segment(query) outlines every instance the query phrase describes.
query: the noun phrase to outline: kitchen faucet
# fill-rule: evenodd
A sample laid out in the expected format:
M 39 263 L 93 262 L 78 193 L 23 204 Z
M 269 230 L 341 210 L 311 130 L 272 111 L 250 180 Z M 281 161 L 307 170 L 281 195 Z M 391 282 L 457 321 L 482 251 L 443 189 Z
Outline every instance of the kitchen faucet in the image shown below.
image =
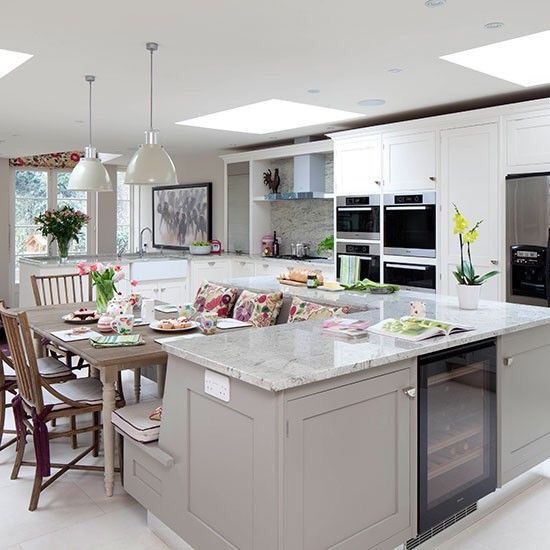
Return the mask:
M 152 238 L 152 231 L 150 227 L 145 227 L 140 231 L 139 240 L 139 247 L 138 252 L 140 257 L 143 257 L 144 252 L 143 243 L 143 235 L 145 231 L 149 231 L 150 232 Z

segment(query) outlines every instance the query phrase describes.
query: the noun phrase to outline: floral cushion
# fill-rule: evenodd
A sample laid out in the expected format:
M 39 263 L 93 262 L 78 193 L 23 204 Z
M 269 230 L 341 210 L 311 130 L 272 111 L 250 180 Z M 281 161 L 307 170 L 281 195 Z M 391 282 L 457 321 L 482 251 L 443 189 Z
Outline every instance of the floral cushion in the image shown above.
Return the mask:
M 257 327 L 264 327 L 274 325 L 279 314 L 283 301 L 283 296 L 282 292 L 277 292 L 268 294 L 262 293 L 256 293 L 245 290 L 243 290 L 237 301 L 233 314 L 233 318 L 243 321 L 248 321 Z
M 238 292 L 238 288 L 228 287 L 224 287 L 206 282 L 199 288 L 195 299 L 194 306 L 198 313 L 208 312 L 217 313 L 219 317 L 228 317 L 236 299 Z
M 297 297 L 293 297 L 292 304 L 289 313 L 288 323 L 311 320 L 324 320 L 339 314 L 347 314 L 351 311 L 347 305 L 339 308 L 327 306 L 305 301 Z

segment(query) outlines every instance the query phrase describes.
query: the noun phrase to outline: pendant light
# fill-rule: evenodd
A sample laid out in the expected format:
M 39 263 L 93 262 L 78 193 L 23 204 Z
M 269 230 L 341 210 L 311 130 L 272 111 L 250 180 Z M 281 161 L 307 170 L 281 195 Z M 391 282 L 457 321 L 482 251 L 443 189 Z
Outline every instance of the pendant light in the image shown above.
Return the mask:
M 173 185 L 177 184 L 177 177 L 175 167 L 170 157 L 165 150 L 158 142 L 158 130 L 154 129 L 153 124 L 153 54 L 158 48 L 158 44 L 154 42 L 148 42 L 145 47 L 150 53 L 150 101 L 149 128 L 145 133 L 145 143 L 140 146 L 130 161 L 127 167 L 125 181 L 126 184 L 142 185 L 153 185 L 158 184 L 167 185 Z
M 89 85 L 89 144 L 85 149 L 85 156 L 80 160 L 71 173 L 68 184 L 68 189 L 82 191 L 93 191 L 97 192 L 113 190 L 109 175 L 104 166 L 98 158 L 97 151 L 92 144 L 92 85 L 95 80 L 95 76 L 91 75 L 86 75 L 85 80 Z

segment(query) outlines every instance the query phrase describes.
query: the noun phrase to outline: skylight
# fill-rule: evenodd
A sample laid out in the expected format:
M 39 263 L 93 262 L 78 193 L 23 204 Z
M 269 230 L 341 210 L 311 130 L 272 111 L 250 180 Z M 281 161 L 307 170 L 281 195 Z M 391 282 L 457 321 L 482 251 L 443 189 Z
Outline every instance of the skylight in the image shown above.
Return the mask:
M 550 65 L 548 61 L 548 53 L 550 49 L 550 31 L 542 32 L 496 43 L 448 55 L 442 56 L 441 59 L 526 87 L 550 83 Z
M 2 78 L 32 57 L 34 55 L 18 52 L 2 49 L 0 49 L 0 78 Z
M 361 118 L 363 114 L 276 99 L 268 100 L 178 122 L 176 124 L 213 129 L 258 134 L 265 134 L 293 129 Z

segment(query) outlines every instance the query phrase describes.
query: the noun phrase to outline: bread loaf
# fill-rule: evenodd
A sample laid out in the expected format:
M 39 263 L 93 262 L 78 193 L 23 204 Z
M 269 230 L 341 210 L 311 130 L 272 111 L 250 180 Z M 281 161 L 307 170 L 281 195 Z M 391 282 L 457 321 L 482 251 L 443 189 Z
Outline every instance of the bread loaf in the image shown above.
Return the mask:
M 324 281 L 323 276 L 321 271 L 316 269 L 297 268 L 289 270 L 287 278 L 292 281 L 303 283 L 307 283 L 307 278 L 309 274 L 316 274 L 320 285 L 322 285 Z

